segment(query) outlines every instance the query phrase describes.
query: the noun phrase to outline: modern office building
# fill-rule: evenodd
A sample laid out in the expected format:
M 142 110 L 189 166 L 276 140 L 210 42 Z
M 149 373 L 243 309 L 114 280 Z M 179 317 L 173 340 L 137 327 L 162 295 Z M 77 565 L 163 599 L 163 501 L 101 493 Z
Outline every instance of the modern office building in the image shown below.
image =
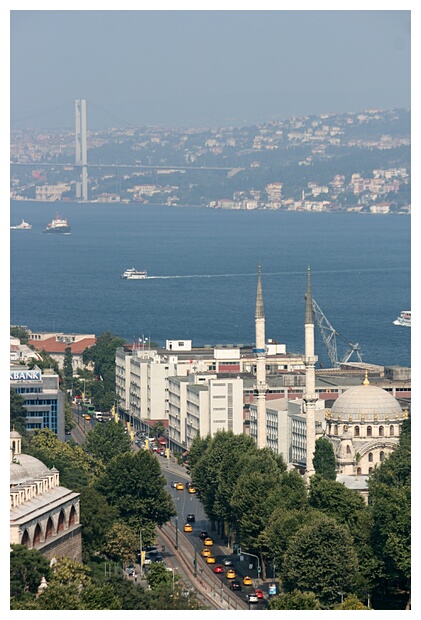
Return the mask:
M 24 399 L 24 406 L 27 412 L 26 417 L 26 430 L 30 432 L 39 429 L 48 428 L 56 433 L 60 440 L 65 441 L 65 429 L 64 408 L 65 394 L 60 390 L 58 374 L 47 370 L 42 371 L 36 366 L 30 370 L 28 366 L 18 365 L 10 365 L 10 387 Z

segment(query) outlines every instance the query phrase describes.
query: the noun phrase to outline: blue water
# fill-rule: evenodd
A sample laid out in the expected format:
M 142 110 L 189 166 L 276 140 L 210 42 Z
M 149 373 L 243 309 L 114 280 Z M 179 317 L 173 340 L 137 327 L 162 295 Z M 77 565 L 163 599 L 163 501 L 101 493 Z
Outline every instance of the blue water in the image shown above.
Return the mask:
M 65 203 L 58 204 L 15 201 L 11 203 L 10 224 L 19 224 L 22 218 L 34 225 L 31 231 L 10 231 L 10 321 L 36 330 L 102 334 L 108 330 L 130 342 L 136 337 L 147 337 L 163 346 L 166 339 L 191 339 L 194 346 L 234 343 L 252 344 L 254 340 L 254 319 L 258 262 L 261 266 L 267 337 L 285 343 L 289 352 L 304 352 L 304 299 L 307 283 L 307 265 L 311 267 L 313 296 L 330 323 L 342 337 L 337 337 L 338 355 L 341 359 L 349 348 L 347 342 L 360 344 L 365 362 L 411 366 L 410 343 L 411 329 L 392 325 L 401 310 L 411 309 L 410 237 L 411 217 L 350 214 L 320 214 L 271 211 L 228 211 L 199 208 Z M 69 220 L 72 231 L 68 236 L 43 234 L 42 230 L 57 212 Z M 119 275 L 129 267 L 148 270 L 149 279 L 144 281 L 125 281 Z M 320 333 L 316 327 L 316 353 L 326 365 L 330 365 Z

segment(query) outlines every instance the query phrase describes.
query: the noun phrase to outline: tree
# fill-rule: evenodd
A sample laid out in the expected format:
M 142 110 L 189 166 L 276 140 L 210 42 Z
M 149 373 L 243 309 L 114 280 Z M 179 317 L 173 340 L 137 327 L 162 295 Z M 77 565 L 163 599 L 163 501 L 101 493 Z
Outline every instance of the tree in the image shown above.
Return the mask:
M 49 429 L 45 428 L 32 434 L 30 443 L 27 452 L 40 460 L 48 467 L 56 467 L 60 473 L 60 481 L 62 485 L 74 490 L 78 490 L 87 485 L 92 481 L 101 473 L 103 468 L 101 462 L 96 461 L 89 455 L 78 445 L 60 441 L 55 433 Z
M 313 458 L 313 465 L 316 473 L 328 480 L 336 480 L 336 462 L 332 443 L 326 437 L 320 437 L 315 444 L 315 450 Z
M 139 550 L 139 536 L 138 532 L 128 525 L 120 521 L 113 524 L 105 535 L 105 539 L 104 550 L 111 559 L 123 561 L 124 565 L 135 561 L 136 555 Z
M 12 599 L 18 599 L 28 593 L 36 595 L 43 576 L 48 581 L 50 577 L 50 566 L 49 562 L 38 550 L 34 549 L 28 550 L 24 545 L 12 544 L 10 556 L 10 595 Z
M 374 471 L 369 480 L 369 507 L 371 511 L 373 520 L 371 539 L 374 552 L 380 563 L 380 583 L 386 591 L 398 587 L 409 592 L 411 579 L 411 443 L 410 418 L 404 422 L 398 447 Z
M 127 452 L 114 457 L 108 464 L 105 472 L 96 485 L 97 490 L 105 496 L 109 504 L 115 506 L 119 509 L 121 519 L 137 531 L 142 530 L 144 542 L 151 542 L 154 538 L 154 530 L 157 525 L 161 526 L 177 513 L 171 496 L 166 489 L 166 479 L 162 474 L 156 456 L 145 450 L 140 450 L 136 452 Z
M 359 493 L 347 488 L 341 483 L 323 478 L 320 474 L 317 474 L 310 480 L 309 505 L 316 509 L 321 511 L 334 518 L 340 523 L 347 524 L 352 532 L 354 532 L 360 511 L 366 510 L 366 506 L 362 497 Z
M 296 589 L 305 592 L 313 592 L 324 606 L 330 607 L 338 601 L 338 592 L 345 594 L 353 590 L 358 566 L 356 554 L 354 550 L 352 538 L 347 527 L 338 523 L 332 518 L 326 517 L 318 520 L 313 524 L 303 526 L 291 540 L 285 554 L 281 574 L 285 589 L 290 592 Z
M 333 607 L 334 610 L 369 610 L 358 598 L 355 594 L 349 594 L 344 600 L 341 604 L 338 604 Z
M 65 388 L 69 390 L 72 388 L 73 378 L 73 361 L 72 350 L 70 346 L 65 348 L 64 355 L 63 372 Z
M 86 452 L 90 454 L 97 459 L 101 459 L 104 464 L 106 464 L 117 455 L 122 454 L 131 450 L 131 440 L 122 423 L 111 420 L 106 424 L 96 424 L 92 430 L 88 431 L 86 436 L 85 447 Z
M 302 592 L 296 589 L 289 593 L 276 595 L 269 600 L 268 608 L 271 610 L 320 610 L 324 608 L 313 592 Z
M 14 337 L 19 339 L 21 344 L 27 344 L 29 339 L 29 332 L 22 326 L 11 326 L 10 329 L 10 336 Z
M 12 388 L 10 388 L 10 429 L 13 429 L 23 436 L 27 436 L 26 427 L 26 410 L 24 406 L 24 401 L 23 397 L 19 394 Z
M 109 505 L 104 496 L 92 487 L 83 487 L 81 490 L 80 503 L 82 530 L 83 553 L 88 556 L 103 547 L 106 535 L 120 515 L 117 507 Z
M 84 364 L 94 363 L 94 373 L 97 379 L 92 386 L 92 391 L 94 402 L 100 409 L 105 411 L 111 407 L 104 407 L 104 404 L 108 405 L 111 398 L 111 405 L 115 396 L 115 360 L 116 350 L 124 344 L 125 340 L 113 335 L 108 331 L 99 336 L 94 345 L 84 350 L 82 356 Z M 103 405 L 99 405 L 104 401 Z
M 70 404 L 66 399 L 64 403 L 65 425 L 65 433 L 68 434 L 70 433 L 72 429 L 76 427 L 76 426 Z

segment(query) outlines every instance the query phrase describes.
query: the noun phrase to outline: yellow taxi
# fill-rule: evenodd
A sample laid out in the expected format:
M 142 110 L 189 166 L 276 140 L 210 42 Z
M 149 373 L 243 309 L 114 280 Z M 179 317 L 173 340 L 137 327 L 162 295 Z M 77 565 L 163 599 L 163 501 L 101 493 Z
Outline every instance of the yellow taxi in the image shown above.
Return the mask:
M 189 533 L 191 533 L 193 530 L 193 528 L 191 524 L 187 523 L 186 525 L 185 523 L 183 530 L 184 528 L 184 532 Z
M 204 547 L 201 552 L 202 557 L 207 557 L 211 556 L 211 552 L 209 548 L 205 547 Z
M 226 578 L 229 579 L 235 579 L 236 575 L 235 571 L 233 569 L 229 569 L 226 574 Z
M 249 586 L 253 585 L 253 582 L 251 577 L 249 576 L 245 576 L 243 579 L 243 585 Z
M 211 546 L 213 545 L 213 541 L 212 538 L 208 537 L 206 539 L 205 537 L 204 544 L 206 546 Z
M 83 418 L 87 420 L 90 420 L 91 418 L 92 417 L 88 414 L 83 414 Z
M 177 482 L 176 487 L 177 490 L 184 490 L 184 488 L 185 488 L 183 483 L 181 482 Z
M 206 563 L 209 564 L 215 564 L 216 562 L 216 558 L 213 556 L 211 555 L 206 558 Z

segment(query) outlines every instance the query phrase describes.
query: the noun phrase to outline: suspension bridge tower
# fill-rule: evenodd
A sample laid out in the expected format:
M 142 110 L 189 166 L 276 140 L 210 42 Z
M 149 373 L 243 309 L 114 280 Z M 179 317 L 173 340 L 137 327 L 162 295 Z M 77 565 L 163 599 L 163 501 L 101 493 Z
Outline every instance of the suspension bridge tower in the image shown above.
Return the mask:
M 87 133 L 86 110 L 86 100 L 75 100 L 76 154 L 76 165 L 81 167 L 81 181 L 76 183 L 76 196 L 77 200 L 88 201 L 88 178 L 87 155 Z

